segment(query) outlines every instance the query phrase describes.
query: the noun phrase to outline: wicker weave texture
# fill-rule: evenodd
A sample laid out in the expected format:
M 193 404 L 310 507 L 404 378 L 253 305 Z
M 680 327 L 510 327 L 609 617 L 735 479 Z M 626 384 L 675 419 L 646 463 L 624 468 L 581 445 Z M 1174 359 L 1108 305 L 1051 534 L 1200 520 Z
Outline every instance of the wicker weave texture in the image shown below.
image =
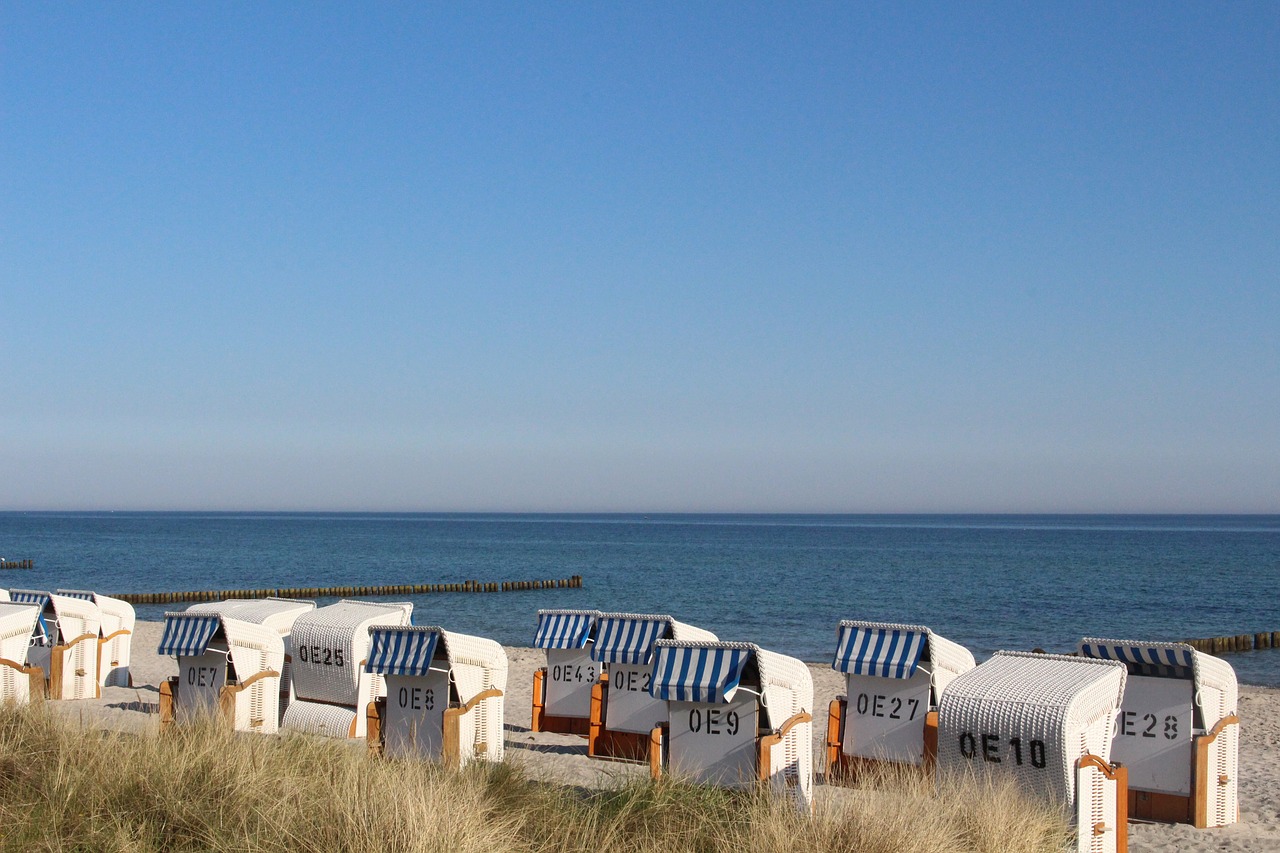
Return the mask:
M 223 601 L 192 605 L 188 612 L 216 612 L 244 622 L 259 624 L 272 628 L 282 637 L 288 637 L 297 618 L 314 610 L 316 605 L 314 601 L 270 597 L 263 599 L 228 599 Z
M 462 753 L 464 763 L 476 756 L 493 761 L 501 761 L 504 753 L 504 721 L 505 699 L 508 671 L 508 658 L 500 644 L 490 639 L 451 632 L 440 631 L 450 664 L 451 675 L 460 701 L 464 704 L 483 691 L 490 689 L 502 691 L 503 695 L 482 700 L 460 720 L 461 734 L 464 746 Z
M 760 675 L 764 706 L 770 727 L 775 731 L 797 713 L 813 713 L 813 689 L 812 676 L 807 665 L 795 658 L 764 650 L 757 650 L 755 656 Z M 779 746 L 771 750 L 770 782 L 775 792 L 790 797 L 801 811 L 811 810 L 813 779 L 812 742 L 812 722 L 805 722 L 792 727 Z
M 1013 775 L 1022 787 L 1074 808 L 1076 800 L 1076 761 L 1087 752 L 1108 759 L 1115 715 L 1120 704 L 1126 673 L 1123 663 L 1071 657 L 999 652 L 989 660 L 952 681 L 941 699 L 939 710 L 938 770 L 943 771 L 984 769 Z
M 21 666 L 27 663 L 29 645 L 40 612 L 37 606 L 6 603 L 0 603 L 0 656 Z M 19 704 L 25 704 L 30 701 L 30 680 L 26 673 L 6 665 L 0 665 L 0 704 L 9 701 Z
M 364 673 L 361 663 L 368 655 L 370 641 L 368 628 L 372 625 L 408 625 L 412 605 L 343 601 L 299 615 L 293 623 L 291 636 L 292 658 L 292 695 L 296 699 L 325 702 L 359 708 L 372 698 L 382 684 L 382 678 Z
M 350 736 L 352 725 L 358 718 L 354 708 L 308 701 L 294 698 L 285 712 L 281 729 L 344 739 Z

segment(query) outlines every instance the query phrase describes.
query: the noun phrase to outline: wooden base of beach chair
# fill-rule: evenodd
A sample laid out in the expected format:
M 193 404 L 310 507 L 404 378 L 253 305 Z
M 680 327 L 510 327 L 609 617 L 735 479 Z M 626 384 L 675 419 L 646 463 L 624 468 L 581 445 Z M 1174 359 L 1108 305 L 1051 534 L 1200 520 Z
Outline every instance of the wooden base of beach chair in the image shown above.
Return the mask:
M 612 731 L 606 727 L 604 718 L 607 707 L 609 686 L 608 676 L 605 672 L 593 687 L 591 697 L 591 712 L 587 737 L 589 757 L 611 760 L 650 762 L 651 733 Z
M 531 720 L 531 731 L 585 736 L 589 734 L 589 718 L 582 718 L 550 715 L 545 713 L 545 689 L 546 667 L 535 670 L 533 677 Z
M 892 768 L 916 767 L 923 775 L 932 775 L 936 764 L 938 737 L 938 715 L 936 711 L 926 713 L 924 728 L 923 759 L 921 766 L 847 755 L 843 751 L 847 702 L 842 696 L 830 702 L 826 743 L 826 762 L 825 779 L 828 784 L 855 784 L 861 776 Z

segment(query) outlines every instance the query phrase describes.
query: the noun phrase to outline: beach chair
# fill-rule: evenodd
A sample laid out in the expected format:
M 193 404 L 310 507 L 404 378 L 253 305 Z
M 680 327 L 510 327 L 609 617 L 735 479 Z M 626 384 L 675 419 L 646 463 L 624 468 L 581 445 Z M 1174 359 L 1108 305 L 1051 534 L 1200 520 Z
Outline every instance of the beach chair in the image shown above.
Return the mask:
M 174 723 L 187 724 L 201 717 L 217 718 L 238 731 L 275 734 L 279 726 L 279 682 L 284 661 L 284 645 L 278 633 L 270 627 L 239 620 L 216 612 L 166 612 L 158 654 L 177 657 L 179 673 L 160 684 L 160 719 L 162 731 Z
M 1128 769 L 1130 818 L 1191 824 L 1199 828 L 1227 826 L 1238 821 L 1239 720 L 1236 715 L 1237 685 L 1234 670 L 1228 663 L 1180 643 L 1084 638 L 1078 650 L 1085 657 L 1123 662 L 1128 673 L 1111 755 Z
M 367 705 L 385 693 L 385 683 L 381 675 L 367 671 L 366 666 L 372 626 L 404 626 L 410 623 L 412 604 L 408 602 L 388 603 L 343 600 L 335 604 L 315 609 L 298 617 L 292 626 L 292 640 L 295 657 L 292 664 L 292 700 L 283 716 L 282 729 L 340 738 L 366 737 Z
M 28 663 L 28 653 L 31 648 L 41 611 L 36 605 L 9 602 L 6 594 L 5 600 L 0 603 L 0 704 L 7 702 L 25 704 L 44 697 L 45 679 L 43 670 Z
M 1127 789 L 1125 768 L 1111 764 L 1113 726 L 1124 690 L 1126 672 L 1123 664 L 1080 657 L 998 651 L 991 659 L 954 679 L 942 694 L 938 714 L 937 774 L 986 772 L 1010 776 L 1027 794 L 1059 804 L 1074 818 L 1078 853 L 1123 853 L 1127 848 Z
M 504 752 L 504 699 L 508 669 L 507 655 L 497 641 L 446 631 L 438 627 L 408 626 L 370 628 L 370 649 L 366 670 L 385 679 L 387 694 L 368 704 L 367 737 L 371 753 L 394 757 L 420 756 L 456 769 L 476 760 L 501 762 Z
M 650 770 L 655 780 L 665 772 L 702 783 L 737 788 L 765 783 L 773 794 L 789 798 L 801 811 L 812 811 L 812 723 L 813 689 L 811 674 L 804 662 L 745 643 L 659 640 L 656 644 L 650 689 L 652 695 L 668 703 L 668 724 L 653 728 Z
M 131 604 L 123 600 L 88 591 L 58 589 L 58 594 L 94 602 L 98 607 L 101 621 L 99 629 L 98 650 L 98 682 L 100 687 L 132 687 L 130 667 L 131 642 L 135 624 L 135 611 Z
M 284 649 L 284 659 L 279 680 L 279 713 L 281 720 L 290 702 L 292 654 L 291 636 L 292 626 L 298 617 L 315 609 L 315 601 L 270 597 L 260 599 L 227 599 L 220 602 L 211 602 L 192 605 L 186 612 L 191 613 L 218 613 L 242 621 L 261 625 L 276 631 L 283 641 Z
M 37 605 L 40 612 L 36 629 L 37 635 L 28 654 L 30 664 L 39 667 L 46 675 L 47 685 L 46 696 L 51 699 L 92 699 L 101 696 L 97 667 L 101 618 L 99 608 L 93 601 L 44 591 L 12 589 L 10 593 L 13 602 Z
M 856 778 L 860 769 L 880 763 L 920 766 L 931 774 L 937 750 L 937 703 L 944 689 L 955 677 L 974 668 L 976 660 L 967 649 L 936 634 L 925 626 L 843 620 L 839 625 L 832 669 L 846 674 L 846 695 L 836 697 L 829 706 L 826 748 L 826 781 Z
M 531 732 L 551 732 L 586 736 L 589 731 L 592 689 L 600 673 L 600 667 L 591 657 L 591 647 L 596 635 L 599 611 L 577 610 L 539 610 L 533 646 L 545 650 L 547 665 L 534 671 L 532 693 Z
M 596 640 L 591 646 L 590 657 L 603 669 L 592 689 L 588 735 L 588 756 L 598 758 L 650 761 L 651 730 L 667 721 L 667 703 L 652 696 L 649 691 L 653 669 L 653 646 L 660 638 L 684 641 L 717 641 L 713 633 L 677 621 L 665 615 L 618 613 L 602 613 L 597 620 Z
M 7 589 L 0 588 L 0 602 L 6 602 L 10 601 L 9 593 Z

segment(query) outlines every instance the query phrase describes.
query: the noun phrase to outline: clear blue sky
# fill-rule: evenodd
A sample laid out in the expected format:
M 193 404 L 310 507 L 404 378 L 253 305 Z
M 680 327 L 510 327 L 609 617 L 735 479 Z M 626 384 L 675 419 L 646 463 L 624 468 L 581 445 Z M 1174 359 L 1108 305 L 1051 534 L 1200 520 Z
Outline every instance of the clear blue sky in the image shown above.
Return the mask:
M 0 509 L 229 509 L 775 511 L 1280 511 L 1280 3 L 744 4 L 5 4 L 0 10 Z

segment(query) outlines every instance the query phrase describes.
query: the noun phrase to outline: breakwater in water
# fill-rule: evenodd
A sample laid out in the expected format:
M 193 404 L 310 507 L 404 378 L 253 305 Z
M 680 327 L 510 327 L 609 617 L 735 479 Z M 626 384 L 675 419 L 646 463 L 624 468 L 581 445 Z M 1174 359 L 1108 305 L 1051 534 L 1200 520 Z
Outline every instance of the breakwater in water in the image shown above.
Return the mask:
M 1199 639 L 1189 639 L 1183 641 L 1199 651 L 1217 655 L 1227 653 L 1280 648 L 1280 632 L 1264 632 L 1252 634 L 1245 634 Z
M 582 576 L 575 575 L 568 578 L 537 580 L 484 582 L 472 580 L 457 583 L 308 587 L 299 587 L 260 589 L 240 589 L 147 593 L 121 593 L 113 597 L 135 604 L 158 604 L 218 601 L 230 599 L 289 598 L 305 599 L 327 597 L 365 597 L 398 596 L 456 593 L 487 593 L 582 588 Z
M 30 569 L 34 568 L 34 561 L 29 559 L 15 561 L 5 560 L 0 560 L 0 570 L 17 570 Z

